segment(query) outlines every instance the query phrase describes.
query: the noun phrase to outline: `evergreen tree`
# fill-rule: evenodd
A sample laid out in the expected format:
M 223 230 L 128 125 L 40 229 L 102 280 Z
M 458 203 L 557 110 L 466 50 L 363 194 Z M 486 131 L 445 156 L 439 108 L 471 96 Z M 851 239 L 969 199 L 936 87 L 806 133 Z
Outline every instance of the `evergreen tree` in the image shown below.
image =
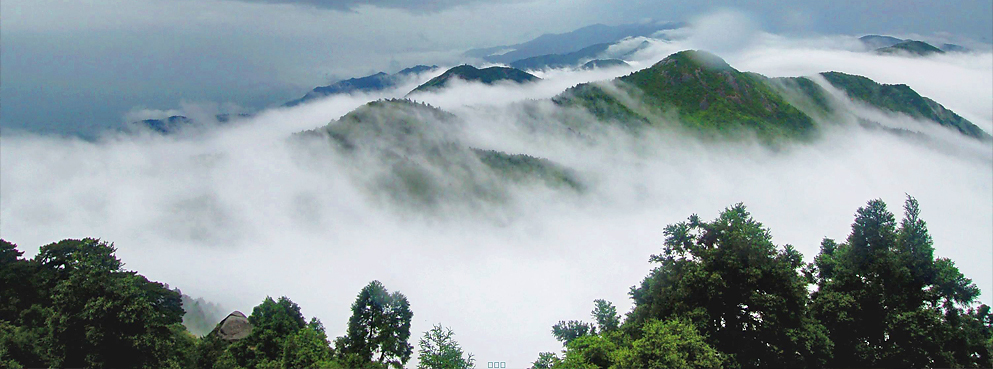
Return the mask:
M 399 369 L 409 360 L 413 347 L 408 342 L 410 335 L 410 324 L 412 316 L 409 303 L 404 295 L 398 292 L 389 293 L 380 281 L 373 281 L 361 290 L 352 306 L 352 315 L 348 321 L 347 335 L 336 340 L 336 349 L 339 353 L 339 360 L 347 367 L 391 367 Z
M 564 345 L 568 346 L 569 343 L 578 338 L 589 335 L 596 335 L 596 328 L 591 324 L 580 321 L 571 320 L 569 321 L 560 321 L 552 327 L 552 333 L 554 337 Z
M 450 328 L 446 328 L 438 324 L 430 330 L 426 332 L 419 342 L 418 369 L 470 369 L 475 367 L 474 359 L 472 354 L 465 354 L 460 346 L 453 338 L 454 333 Z
M 741 203 L 725 210 L 713 222 L 703 222 L 695 214 L 686 221 L 665 227 L 665 246 L 662 254 L 652 256 L 651 260 L 659 264 L 641 284 L 630 291 L 635 305 L 626 322 L 628 332 L 637 338 L 643 333 L 638 329 L 651 320 L 690 319 L 713 348 L 728 355 L 728 365 L 746 367 L 792 367 L 821 366 L 830 351 L 830 344 L 822 326 L 809 316 L 807 308 L 807 279 L 799 273 L 802 266 L 802 255 L 789 245 L 779 249 L 772 243 L 769 231 L 751 217 Z
M 856 212 L 851 232 L 845 243 L 838 245 L 828 239 L 823 242 L 821 253 L 814 261 L 818 272 L 818 290 L 812 295 L 814 315 L 827 327 L 835 347 L 830 366 L 855 367 L 879 366 L 916 368 L 962 366 L 990 366 L 990 345 L 981 321 L 986 318 L 977 310 L 965 310 L 979 294 L 978 288 L 947 259 L 935 259 L 932 241 L 916 200 L 908 195 L 904 205 L 904 217 L 897 228 L 895 217 L 881 200 L 872 200 Z
M 620 326 L 620 317 L 617 313 L 616 307 L 614 307 L 612 303 L 602 299 L 598 299 L 593 302 L 595 306 L 591 314 L 598 326 L 601 333 L 606 332 L 613 332 Z

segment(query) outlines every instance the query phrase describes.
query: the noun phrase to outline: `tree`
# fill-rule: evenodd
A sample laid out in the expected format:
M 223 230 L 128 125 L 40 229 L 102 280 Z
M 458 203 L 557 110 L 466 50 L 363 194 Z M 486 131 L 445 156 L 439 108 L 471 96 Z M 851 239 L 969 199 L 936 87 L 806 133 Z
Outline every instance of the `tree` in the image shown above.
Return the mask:
M 606 369 L 612 366 L 615 361 L 615 355 L 619 347 L 616 343 L 604 336 L 600 335 L 591 334 L 582 336 L 570 341 L 567 345 L 564 357 L 561 364 L 562 368 L 595 368 Z
M 326 336 L 323 325 L 314 317 L 306 326 L 287 338 L 284 345 L 283 351 L 283 355 L 281 364 L 283 368 L 301 368 L 326 367 L 333 356 Z
M 561 364 L 561 360 L 555 354 L 551 352 L 543 352 L 539 354 L 538 359 L 532 363 L 532 366 L 528 369 L 550 369 L 557 366 Z
M 704 337 L 700 335 L 692 323 L 682 319 L 675 319 L 664 321 L 654 320 L 650 321 L 642 327 L 642 337 L 633 342 L 632 349 L 620 351 L 616 356 L 616 368 L 720 368 L 722 364 L 722 358 L 719 352 L 706 343 Z
M 835 348 L 830 366 L 855 367 L 883 366 L 888 367 L 914 367 L 990 366 L 988 337 L 980 322 L 984 318 L 974 310 L 965 310 L 979 294 L 978 288 L 960 273 L 951 260 L 934 257 L 933 241 L 920 214 L 919 203 L 908 195 L 904 205 L 904 217 L 898 225 L 882 200 L 871 200 L 856 212 L 851 232 L 845 243 L 838 244 L 826 239 L 815 262 L 818 273 L 818 289 L 812 296 L 814 315 L 827 327 Z
M 430 330 L 426 332 L 419 342 L 418 368 L 423 369 L 469 369 L 475 367 L 474 359 L 472 353 L 465 355 L 462 349 L 454 339 L 454 332 L 450 329 L 437 324 Z
M 180 322 L 183 314 L 179 290 L 170 290 L 163 284 L 150 281 L 136 273 L 122 270 L 123 263 L 114 256 L 115 248 L 110 244 L 95 239 L 65 240 L 41 247 L 33 262 L 40 267 L 37 277 L 42 279 L 41 285 L 50 287 L 50 301 L 41 302 L 51 307 L 46 319 L 49 365 L 67 367 L 164 367 L 190 364 L 177 351 L 188 347 L 190 340 Z
M 652 256 L 651 261 L 661 264 L 637 287 L 632 287 L 631 294 L 635 307 L 628 317 L 626 330 L 636 338 L 644 332 L 640 328 L 652 320 L 689 319 L 701 332 L 711 347 L 728 355 L 730 366 L 753 367 L 787 366 L 792 367 L 819 366 L 829 353 L 830 345 L 823 328 L 808 314 L 807 278 L 800 274 L 802 255 L 789 245 L 779 248 L 772 243 L 769 230 L 753 219 L 741 203 L 724 210 L 713 222 L 703 222 L 695 215 L 689 217 L 688 221 L 667 226 L 664 232 L 666 237 L 662 254 Z
M 560 321 L 552 327 L 552 333 L 554 337 L 564 345 L 568 346 L 569 343 L 580 337 L 596 334 L 594 325 L 580 321 L 571 320 L 569 321 Z
M 611 303 L 602 299 L 598 299 L 593 302 L 595 306 L 591 314 L 598 326 L 601 333 L 614 331 L 620 326 L 620 317 L 617 313 L 616 307 Z
M 352 315 L 349 320 L 347 334 L 336 341 L 336 347 L 339 351 L 340 359 L 346 366 L 368 367 L 373 366 L 389 366 L 399 369 L 409 360 L 413 347 L 408 342 L 410 334 L 410 325 L 412 314 L 407 298 L 399 292 L 389 293 L 380 281 L 373 281 L 361 290 L 352 306 Z M 373 357 L 378 353 L 378 358 Z

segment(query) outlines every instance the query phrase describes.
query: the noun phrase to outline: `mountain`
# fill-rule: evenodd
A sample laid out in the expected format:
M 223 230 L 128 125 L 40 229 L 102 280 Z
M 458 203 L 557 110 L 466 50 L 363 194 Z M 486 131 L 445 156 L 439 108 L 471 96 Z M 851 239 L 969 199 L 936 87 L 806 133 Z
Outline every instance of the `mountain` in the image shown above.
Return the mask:
M 704 132 L 735 133 L 747 128 L 764 138 L 784 136 L 805 137 L 813 133 L 815 124 L 811 118 L 787 102 L 758 75 L 740 72 L 715 55 L 702 51 L 690 50 L 673 54 L 649 68 L 618 78 L 614 84 L 619 90 L 615 90 L 602 84 L 582 84 L 572 88 L 552 100 L 559 104 L 583 106 L 602 119 L 657 125 L 664 114 L 675 114 L 683 125 Z M 640 101 L 630 101 L 636 95 Z
M 843 117 L 852 116 L 860 125 L 916 139 L 931 139 L 914 125 L 898 126 L 900 121 L 873 121 L 879 117 L 844 108 L 848 99 L 883 110 L 929 121 L 981 140 L 992 140 L 989 134 L 932 100 L 921 96 L 905 85 L 881 85 L 867 78 L 835 72 L 821 73 L 823 79 L 803 77 L 770 78 L 754 73 L 738 71 L 718 56 L 702 51 L 689 50 L 673 54 L 650 67 L 610 81 L 579 84 L 550 99 L 553 105 L 585 109 L 599 119 L 584 119 L 568 108 L 557 112 L 561 125 L 540 118 L 530 130 L 556 130 L 590 140 L 599 128 L 584 125 L 618 125 L 629 130 L 669 128 L 677 126 L 685 131 L 711 138 L 753 136 L 776 148 L 780 143 L 816 139 L 820 125 L 853 121 Z M 381 197 L 389 203 L 426 210 L 441 210 L 456 204 L 473 207 L 504 202 L 514 194 L 510 186 L 542 186 L 584 192 L 585 182 L 575 171 L 547 159 L 525 153 L 509 153 L 473 146 L 463 133 L 466 123 L 459 116 L 431 106 L 407 100 L 380 100 L 363 105 L 327 125 L 295 135 L 297 142 L 307 142 L 311 154 L 344 161 L 352 179 L 360 182 L 370 196 Z M 522 124 L 527 124 L 529 109 L 543 110 L 537 100 L 521 103 Z M 483 72 L 467 65 L 451 69 L 449 78 Z M 828 91 L 832 88 L 840 89 L 844 95 Z
M 894 85 L 880 84 L 865 77 L 837 72 L 826 72 L 821 74 L 831 85 L 845 92 L 851 98 L 876 107 L 882 109 L 908 115 L 912 117 L 930 120 L 946 127 L 954 129 L 967 136 L 983 140 L 990 140 L 991 136 L 982 129 L 931 99 L 920 95 L 908 86 L 903 84 Z
M 508 185 L 538 185 L 582 191 L 583 183 L 574 172 L 548 160 L 524 154 L 512 154 L 468 146 L 461 134 L 462 122 L 457 116 L 431 106 L 406 100 L 381 100 L 369 103 L 352 111 L 323 127 L 299 133 L 296 137 L 303 142 L 326 142 L 331 150 L 352 164 L 357 169 L 354 174 L 373 195 L 386 196 L 392 203 L 424 209 L 438 208 L 457 203 L 476 204 L 502 202 L 509 196 Z
M 182 307 L 185 312 L 183 316 L 183 325 L 193 334 L 197 336 L 202 336 L 211 332 L 215 327 L 225 316 L 221 307 L 217 304 L 206 301 L 202 298 L 195 299 L 182 293 L 181 298 Z
M 678 22 L 646 22 L 648 23 L 627 24 L 612 26 L 597 24 L 584 27 L 570 32 L 559 34 L 545 34 L 524 43 L 469 50 L 464 55 L 470 57 L 481 58 L 490 62 L 508 64 L 515 61 L 543 55 L 571 53 L 593 45 L 608 43 L 614 43 L 628 37 L 650 36 L 659 31 L 684 27 L 686 23 Z
M 580 69 L 588 70 L 597 69 L 618 67 L 623 66 L 629 66 L 629 64 L 623 60 L 617 59 L 594 59 L 582 65 Z
M 946 52 L 925 42 L 912 40 L 907 40 L 891 46 L 879 48 L 875 50 L 876 53 L 883 54 L 890 54 L 907 53 L 912 55 L 923 56 L 934 54 L 942 54 Z
M 893 46 L 904 41 L 903 39 L 896 38 L 896 37 L 880 35 L 866 35 L 859 38 L 859 40 L 869 48 L 871 49 L 875 49 Z
M 830 122 L 837 121 L 838 107 L 843 105 L 820 84 L 807 77 L 770 78 L 754 73 L 740 72 L 715 55 L 701 51 L 683 51 L 671 55 L 651 67 L 611 81 L 581 84 L 567 90 L 553 99 L 556 105 L 582 107 L 602 121 L 619 123 L 631 129 L 670 124 L 675 121 L 694 132 L 726 135 L 750 131 L 768 143 L 784 139 L 805 139 L 816 135 L 817 121 Z M 883 85 L 864 77 L 834 72 L 820 74 L 830 85 L 845 92 L 850 99 L 884 110 L 930 121 L 980 140 L 991 140 L 991 136 L 980 128 L 931 99 L 923 97 L 906 85 Z M 878 125 L 871 117 L 858 116 L 858 120 Z M 912 127 L 896 127 L 899 131 L 914 132 Z
M 878 35 L 866 35 L 858 38 L 867 48 L 878 52 L 878 49 L 887 49 L 912 40 L 906 40 L 890 36 Z M 915 53 L 926 50 L 930 50 L 930 53 L 935 53 L 934 48 L 944 52 L 968 52 L 972 50 L 957 44 L 943 43 L 937 47 L 921 42 L 927 46 L 916 44 L 908 44 L 903 46 L 899 46 L 894 50 L 887 50 L 882 52 L 887 53 L 899 50 Z
M 943 51 L 955 53 L 963 53 L 972 51 L 969 48 L 959 45 L 947 43 L 944 43 L 938 47 Z
M 523 70 L 539 70 L 551 68 L 571 68 L 578 67 L 586 69 L 623 65 L 628 65 L 622 60 L 652 45 L 646 39 L 639 43 L 631 42 L 605 43 L 592 45 L 574 52 L 562 54 L 549 54 L 531 57 L 511 62 L 509 66 Z M 585 65 L 598 59 L 606 62 Z
M 165 135 L 174 134 L 186 130 L 204 129 L 206 123 L 196 121 L 188 117 L 180 115 L 174 115 L 166 118 L 158 119 L 148 119 L 132 122 L 125 129 L 126 131 L 143 130 Z M 213 117 L 218 125 L 224 125 L 232 122 L 236 119 L 251 117 L 251 114 L 219 114 Z
M 416 65 L 418 66 L 404 69 L 394 74 L 388 74 L 381 72 L 372 75 L 339 81 L 331 85 L 318 87 L 309 92 L 304 96 L 298 99 L 285 103 L 284 106 L 295 106 L 308 101 L 331 95 L 356 92 L 374 92 L 395 87 L 412 75 L 428 72 L 438 68 L 437 66 Z
M 510 63 L 509 66 L 522 70 L 538 70 L 550 68 L 564 68 L 573 67 L 594 59 L 605 51 L 612 44 L 608 43 L 603 43 L 590 46 L 577 51 L 565 54 L 549 54 L 522 59 Z
M 450 69 L 441 75 L 430 80 L 414 89 L 411 93 L 436 90 L 445 87 L 451 80 L 456 79 L 472 82 L 478 82 L 489 85 L 501 81 L 510 81 L 518 83 L 524 83 L 540 80 L 540 78 L 515 68 L 499 67 L 490 67 L 482 69 L 478 69 L 470 65 L 462 65 Z

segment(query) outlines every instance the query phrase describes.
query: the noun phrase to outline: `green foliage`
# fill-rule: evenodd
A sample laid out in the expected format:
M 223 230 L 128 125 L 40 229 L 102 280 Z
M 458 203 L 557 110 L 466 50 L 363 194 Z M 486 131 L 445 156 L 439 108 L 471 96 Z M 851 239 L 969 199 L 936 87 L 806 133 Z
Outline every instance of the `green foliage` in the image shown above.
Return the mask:
M 178 292 L 160 283 L 150 281 L 137 273 L 123 270 L 123 263 L 116 258 L 114 245 L 88 238 L 80 240 L 65 240 L 42 246 L 33 260 L 20 259 L 21 254 L 12 243 L 0 240 L 0 283 L 4 284 L 0 323 L 5 328 L 0 331 L 3 354 L 0 358 L 8 366 L 96 367 L 117 367 L 150 368 L 189 366 L 191 357 L 183 353 L 196 342 L 180 324 L 183 313 Z
M 919 218 L 920 211 L 916 200 L 908 196 L 904 206 L 904 217 L 898 228 L 895 217 L 881 200 L 872 200 L 857 211 L 851 233 L 845 243 L 838 245 L 826 239 L 815 263 L 819 270 L 818 291 L 813 294 L 813 314 L 827 327 L 835 348 L 831 366 L 944 367 L 952 366 L 979 367 L 991 366 L 988 339 L 983 327 L 984 313 L 974 310 L 964 311 L 963 307 L 972 303 L 979 291 L 948 259 L 934 258 L 932 241 L 924 221 Z
M 708 344 L 692 323 L 681 319 L 674 319 L 665 321 L 651 320 L 642 327 L 642 337 L 634 341 L 631 348 L 618 353 L 615 367 L 620 368 L 719 368 L 723 365 L 720 353 Z
M 981 140 L 991 140 L 993 137 L 982 129 L 931 99 L 922 96 L 905 84 L 891 85 L 877 83 L 865 77 L 837 72 L 826 72 L 821 74 L 830 84 L 843 91 L 851 98 L 881 109 L 905 114 L 912 117 L 931 120 L 939 124 L 956 130 L 967 136 L 973 137 Z
M 630 291 L 636 306 L 627 319 L 637 328 L 652 320 L 666 320 L 682 317 L 692 320 L 705 336 L 711 346 L 729 356 L 731 366 L 752 367 L 783 366 L 819 366 L 828 353 L 829 345 L 821 326 L 808 315 L 806 280 L 798 271 L 803 265 L 801 255 L 789 245 L 779 248 L 772 243 L 769 231 L 751 217 L 741 203 L 725 210 L 713 222 L 703 222 L 695 214 L 686 222 L 670 225 L 665 228 L 665 246 L 662 254 L 652 256 L 651 261 L 661 264 L 640 285 Z
M 552 333 L 554 337 L 564 345 L 568 346 L 570 342 L 578 338 L 589 335 L 595 335 L 596 333 L 595 327 L 591 324 L 580 321 L 571 320 L 569 321 L 560 321 L 552 327 Z
M 590 335 L 583 335 L 569 341 L 566 346 L 565 356 L 560 366 L 566 368 L 598 368 L 605 369 L 611 367 L 615 361 L 615 354 L 618 348 L 616 343 L 602 335 L 588 334 Z
M 227 350 L 231 352 L 239 365 L 249 368 L 254 368 L 269 362 L 280 362 L 286 354 L 284 346 L 287 340 L 305 327 L 307 323 L 300 311 L 300 307 L 284 296 L 275 301 L 269 296 L 259 305 L 254 308 L 248 319 L 252 326 L 252 332 L 248 337 L 230 346 Z M 289 355 L 296 355 L 292 351 Z
M 812 119 L 789 103 L 766 82 L 766 78 L 760 75 L 739 72 L 715 55 L 706 52 L 689 50 L 673 54 L 651 67 L 617 79 L 615 84 L 622 92 L 638 102 L 630 102 L 596 84 L 580 85 L 568 90 L 552 100 L 562 105 L 576 105 L 585 107 L 600 119 L 624 122 L 631 128 L 638 128 L 656 120 L 651 110 L 674 113 L 684 126 L 701 133 L 719 133 L 724 135 L 753 134 L 769 142 L 782 138 L 803 138 L 811 136 L 815 129 Z
M 550 369 L 556 367 L 561 364 L 562 361 L 555 354 L 551 352 L 543 352 L 539 354 L 538 360 L 534 361 L 529 369 Z
M 462 349 L 453 337 L 454 333 L 450 328 L 446 328 L 438 324 L 430 330 L 426 332 L 419 342 L 418 369 L 470 369 L 475 367 L 474 359 L 472 354 L 465 355 Z
M 762 77 L 737 71 L 715 55 L 700 51 L 684 51 L 672 55 L 649 68 L 619 79 L 639 88 L 649 103 L 677 110 L 682 121 L 696 128 L 723 131 L 732 131 L 742 127 L 753 129 L 760 137 L 771 138 L 779 136 L 802 137 L 809 135 L 814 129 L 813 120 L 785 101 L 764 82 Z
M 328 362 L 332 359 L 332 354 L 328 340 L 321 324 L 315 319 L 312 323 L 287 338 L 284 345 L 281 363 L 282 368 L 309 368 L 326 366 Z
M 598 299 L 594 301 L 595 306 L 591 314 L 599 328 L 600 332 L 604 333 L 616 331 L 620 324 L 620 317 L 617 313 L 616 307 L 614 307 L 612 303 L 602 299 Z
M 336 346 L 345 365 L 355 367 L 391 367 L 399 369 L 408 361 L 412 352 L 412 346 L 408 343 L 412 314 L 406 297 L 398 292 L 389 293 L 380 281 L 373 281 L 361 290 L 352 306 L 352 315 L 348 321 L 347 335 L 336 341 Z M 373 357 L 375 353 L 379 354 L 378 358 Z

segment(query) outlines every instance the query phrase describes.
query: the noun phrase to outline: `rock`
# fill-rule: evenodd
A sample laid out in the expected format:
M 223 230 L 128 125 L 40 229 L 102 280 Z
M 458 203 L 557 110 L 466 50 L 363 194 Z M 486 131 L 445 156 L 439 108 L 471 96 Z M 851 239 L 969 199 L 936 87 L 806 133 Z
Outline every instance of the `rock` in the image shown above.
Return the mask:
M 237 341 L 245 338 L 250 335 L 253 327 L 244 314 L 239 311 L 234 311 L 221 321 L 215 328 L 213 333 L 217 335 L 220 338 L 227 341 Z

